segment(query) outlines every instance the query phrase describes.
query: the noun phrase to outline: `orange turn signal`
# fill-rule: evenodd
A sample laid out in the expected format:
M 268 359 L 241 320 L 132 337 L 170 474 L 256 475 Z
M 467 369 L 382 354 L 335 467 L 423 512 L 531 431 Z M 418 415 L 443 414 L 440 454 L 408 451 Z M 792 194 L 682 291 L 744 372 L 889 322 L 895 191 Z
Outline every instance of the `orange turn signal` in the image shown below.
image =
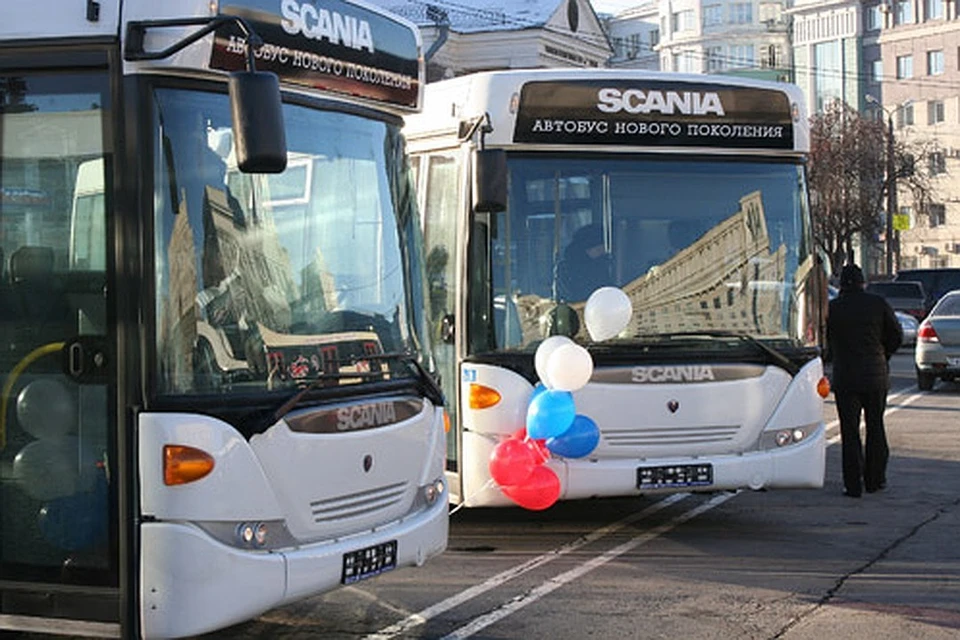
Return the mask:
M 819 381 L 817 385 L 817 392 L 821 398 L 827 398 L 831 390 L 831 386 L 829 381 L 827 377 L 822 377 Z
M 449 413 L 445 410 L 443 411 L 444 429 L 445 433 L 449 433 L 451 428 L 451 421 Z
M 206 452 L 196 448 L 184 445 L 165 445 L 163 451 L 163 464 L 164 484 L 169 485 L 175 485 L 184 484 L 198 480 L 209 474 L 215 466 L 214 458 Z
M 469 389 L 469 407 L 472 409 L 484 409 L 497 405 L 501 399 L 501 394 L 495 389 L 480 384 L 472 383 Z

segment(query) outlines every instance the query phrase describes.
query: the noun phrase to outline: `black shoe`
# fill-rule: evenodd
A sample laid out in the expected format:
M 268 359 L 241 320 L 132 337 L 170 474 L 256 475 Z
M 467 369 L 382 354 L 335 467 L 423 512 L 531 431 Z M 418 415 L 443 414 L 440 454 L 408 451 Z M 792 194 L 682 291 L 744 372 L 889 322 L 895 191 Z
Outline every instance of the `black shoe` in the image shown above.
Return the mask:
M 886 487 L 886 482 L 882 482 L 876 487 L 867 487 L 866 489 L 867 493 L 874 493 L 878 491 L 884 490 Z
M 844 490 L 843 495 L 847 497 L 858 498 L 862 495 L 860 491 L 852 492 L 854 491 Z

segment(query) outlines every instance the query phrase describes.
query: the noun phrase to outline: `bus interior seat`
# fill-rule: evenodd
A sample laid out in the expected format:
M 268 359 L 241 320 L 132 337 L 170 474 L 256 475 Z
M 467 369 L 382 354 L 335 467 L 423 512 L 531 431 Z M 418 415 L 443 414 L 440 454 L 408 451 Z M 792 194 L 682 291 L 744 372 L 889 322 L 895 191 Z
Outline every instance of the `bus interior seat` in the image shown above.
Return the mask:
M 70 310 L 54 272 L 55 257 L 53 249 L 45 246 L 34 246 L 26 245 L 18 248 L 10 257 L 10 285 L 14 306 L 21 322 L 28 323 L 30 327 L 41 331 L 41 335 L 46 335 L 48 328 L 63 329 L 59 335 L 49 335 L 50 339 L 66 339 L 73 329 L 64 325 L 70 321 Z

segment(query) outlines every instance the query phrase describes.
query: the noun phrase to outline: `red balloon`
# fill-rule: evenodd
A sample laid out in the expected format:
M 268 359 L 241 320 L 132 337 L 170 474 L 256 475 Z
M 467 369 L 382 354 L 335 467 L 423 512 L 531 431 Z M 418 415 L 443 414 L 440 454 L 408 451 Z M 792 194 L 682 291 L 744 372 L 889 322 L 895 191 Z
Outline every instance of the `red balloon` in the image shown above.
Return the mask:
M 488 467 L 492 479 L 499 485 L 517 485 L 525 483 L 539 463 L 533 449 L 524 441 L 512 437 L 498 443 L 491 454 Z
M 525 426 L 517 431 L 511 436 L 525 442 L 534 451 L 537 464 L 542 464 L 549 460 L 551 453 L 546 444 L 546 439 L 532 439 L 528 438 Z
M 544 510 L 551 506 L 558 500 L 561 489 L 559 478 L 553 470 L 545 466 L 536 466 L 528 479 L 523 484 L 510 486 L 501 486 L 502 492 L 520 506 L 530 510 Z

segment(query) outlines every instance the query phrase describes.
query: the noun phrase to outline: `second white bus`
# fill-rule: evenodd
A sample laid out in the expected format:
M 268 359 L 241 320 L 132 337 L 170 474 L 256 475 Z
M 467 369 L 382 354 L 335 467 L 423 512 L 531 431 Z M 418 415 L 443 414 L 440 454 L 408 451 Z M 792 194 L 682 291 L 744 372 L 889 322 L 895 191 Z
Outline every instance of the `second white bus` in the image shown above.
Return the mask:
M 742 79 L 603 70 L 524 70 L 482 73 L 427 85 L 424 113 L 406 117 L 405 131 L 415 163 L 425 228 L 431 319 L 437 339 L 434 347 L 456 426 L 448 439 L 447 471 L 454 501 L 470 506 L 511 504 L 489 476 L 488 463 L 496 445 L 523 427 L 528 403 L 538 379 L 533 355 L 547 336 L 565 334 L 588 348 L 594 363 L 592 379 L 574 395 L 577 411 L 593 419 L 600 429 L 600 444 L 585 458 L 554 456 L 546 463 L 559 476 L 562 499 L 687 491 L 819 487 L 824 481 L 825 442 L 821 403 L 828 390 L 818 347 L 825 302 L 825 278 L 812 241 L 804 165 L 809 143 L 805 112 L 797 87 Z M 589 294 L 602 286 L 620 287 L 634 309 L 627 327 L 614 340 L 592 341 L 582 315 Z

